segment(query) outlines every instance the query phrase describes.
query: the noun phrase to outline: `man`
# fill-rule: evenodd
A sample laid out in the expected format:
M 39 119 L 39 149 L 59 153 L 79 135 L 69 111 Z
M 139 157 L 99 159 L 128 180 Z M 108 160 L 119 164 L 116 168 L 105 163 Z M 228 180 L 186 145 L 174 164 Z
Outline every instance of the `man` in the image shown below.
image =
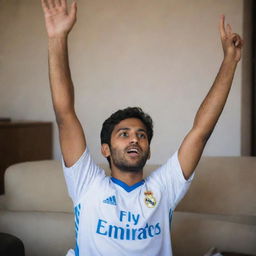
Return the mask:
M 237 64 L 241 56 L 242 41 L 239 35 L 233 33 L 230 25 L 225 26 L 224 16 L 221 17 L 219 27 L 224 54 L 224 58 L 217 76 L 208 94 L 202 103 L 196 115 L 193 126 L 183 141 L 177 152 L 162 166 L 143 181 L 143 168 L 150 155 L 150 142 L 153 135 L 151 118 L 139 108 L 127 108 L 116 112 L 104 122 L 101 133 L 102 153 L 108 160 L 111 168 L 111 177 L 106 177 L 103 170 L 98 167 L 93 161 L 88 150 L 83 130 L 74 110 L 74 91 L 69 68 L 67 44 L 68 35 L 76 21 L 77 3 L 73 2 L 69 11 L 66 0 L 41 0 L 45 16 L 45 21 L 48 35 L 49 59 L 49 70 L 53 105 L 59 130 L 64 172 L 69 192 L 74 204 L 75 214 L 76 242 L 76 249 L 68 251 L 70 255 L 92 256 L 103 255 L 134 255 L 161 256 L 172 255 L 170 239 L 170 219 L 177 204 L 187 191 L 193 176 L 193 172 L 199 161 L 205 145 L 211 134 L 222 111 L 229 93 Z

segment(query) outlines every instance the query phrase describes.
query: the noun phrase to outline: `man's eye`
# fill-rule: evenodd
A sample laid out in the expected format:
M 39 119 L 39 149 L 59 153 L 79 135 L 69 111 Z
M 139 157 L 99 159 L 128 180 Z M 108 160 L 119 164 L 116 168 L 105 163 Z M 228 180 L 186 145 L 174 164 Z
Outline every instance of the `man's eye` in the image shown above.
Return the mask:
M 123 132 L 119 134 L 121 135 L 119 136 L 124 137 L 128 137 L 128 133 L 127 132 Z
M 146 135 L 145 134 L 138 134 L 138 138 L 144 138 L 142 139 L 146 138 Z

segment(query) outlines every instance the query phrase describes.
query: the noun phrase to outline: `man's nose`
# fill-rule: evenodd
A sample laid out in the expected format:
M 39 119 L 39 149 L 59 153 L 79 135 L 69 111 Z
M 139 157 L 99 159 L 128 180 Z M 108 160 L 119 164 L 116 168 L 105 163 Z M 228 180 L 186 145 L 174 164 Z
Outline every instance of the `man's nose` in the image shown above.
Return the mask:
M 130 143 L 136 144 L 137 142 L 138 144 L 138 138 L 136 134 L 132 134 L 130 137 Z

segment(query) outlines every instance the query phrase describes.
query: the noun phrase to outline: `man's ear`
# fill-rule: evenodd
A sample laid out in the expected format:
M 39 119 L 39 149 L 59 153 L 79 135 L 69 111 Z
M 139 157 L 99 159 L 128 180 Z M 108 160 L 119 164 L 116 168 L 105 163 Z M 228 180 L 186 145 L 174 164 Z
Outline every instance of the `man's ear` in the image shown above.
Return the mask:
M 101 151 L 102 155 L 106 158 L 110 156 L 110 148 L 108 144 L 104 143 L 105 144 L 101 144 Z

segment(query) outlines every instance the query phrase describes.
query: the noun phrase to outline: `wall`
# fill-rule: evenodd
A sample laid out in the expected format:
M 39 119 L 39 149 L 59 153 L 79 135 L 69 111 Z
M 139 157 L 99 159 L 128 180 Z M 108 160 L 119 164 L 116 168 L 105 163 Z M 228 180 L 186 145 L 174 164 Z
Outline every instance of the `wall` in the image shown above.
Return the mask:
M 222 59 L 222 52 L 218 29 L 219 15 L 224 13 L 236 32 L 243 34 L 243 0 L 237 0 L 135 0 L 80 0 L 78 4 L 78 21 L 70 36 L 70 59 L 73 78 L 76 90 L 76 110 L 86 133 L 88 144 L 97 162 L 105 162 L 100 153 L 99 134 L 103 120 L 116 110 L 128 106 L 140 106 L 153 117 L 155 125 L 155 136 L 152 143 L 152 156 L 151 163 L 160 163 L 166 160 L 171 153 L 176 150 L 191 127 L 196 110 L 212 84 Z M 47 72 L 47 41 L 40 1 L 28 0 L 0 0 L 0 116 L 8 116 L 14 119 L 37 120 L 54 120 L 54 114 L 52 109 Z M 205 155 L 221 155 L 238 156 L 241 152 L 241 89 L 242 71 L 240 62 L 238 67 L 226 107 L 205 150 Z M 55 159 L 60 157 L 56 125 L 54 135 Z
M 243 33 L 243 38 L 245 42 L 243 51 L 242 72 L 242 84 L 241 93 L 242 91 L 241 100 L 241 111 L 242 109 L 241 116 L 241 155 L 251 155 L 252 132 L 251 128 L 252 122 L 252 105 L 251 107 L 252 101 L 252 13 L 253 15 L 252 8 L 252 0 L 244 0 L 244 8 L 243 13 L 244 11 Z

